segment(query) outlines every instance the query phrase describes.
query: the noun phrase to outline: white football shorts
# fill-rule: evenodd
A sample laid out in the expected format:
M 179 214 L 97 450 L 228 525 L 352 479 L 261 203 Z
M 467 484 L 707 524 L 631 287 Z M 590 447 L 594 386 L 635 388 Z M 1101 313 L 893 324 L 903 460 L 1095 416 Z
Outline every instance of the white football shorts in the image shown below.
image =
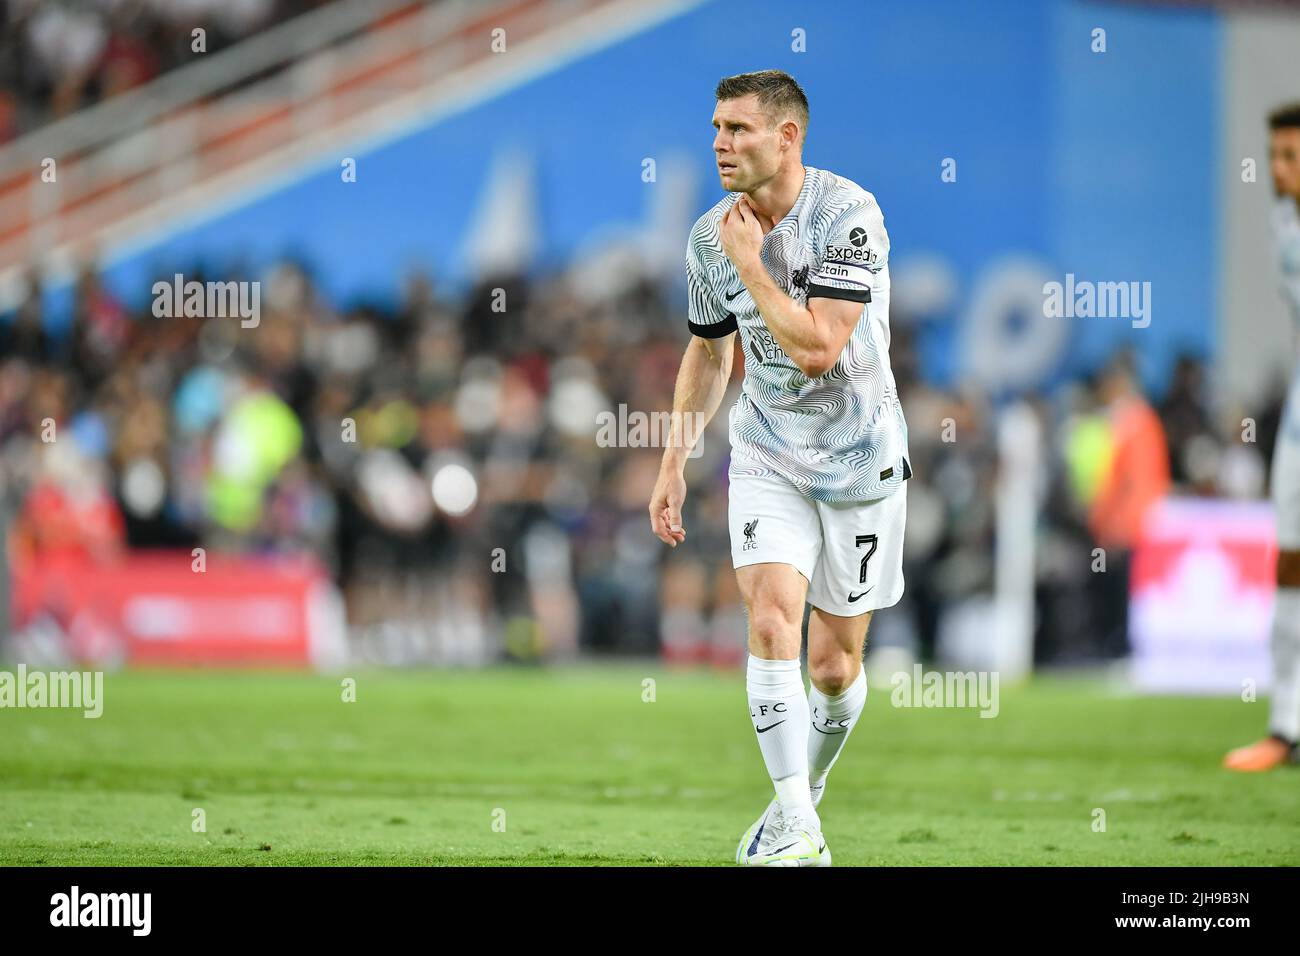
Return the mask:
M 779 477 L 733 476 L 729 485 L 728 506 L 733 568 L 762 563 L 784 563 L 794 566 L 809 582 L 807 602 L 837 616 L 853 616 L 897 604 L 904 591 L 902 563 L 906 508 L 906 481 L 888 497 L 859 502 L 825 503 L 805 497 L 791 483 Z
M 1300 375 L 1290 388 L 1276 438 L 1270 478 L 1270 488 L 1277 524 L 1278 547 L 1284 550 L 1300 550 Z

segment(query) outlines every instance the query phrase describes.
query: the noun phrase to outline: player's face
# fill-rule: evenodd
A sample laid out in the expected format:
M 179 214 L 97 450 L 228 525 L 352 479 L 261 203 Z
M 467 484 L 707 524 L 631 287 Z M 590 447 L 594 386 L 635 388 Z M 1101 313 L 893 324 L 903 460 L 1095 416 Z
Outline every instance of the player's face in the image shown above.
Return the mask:
M 1270 139 L 1270 162 L 1275 191 L 1279 196 L 1286 195 L 1300 200 L 1300 129 L 1288 127 L 1272 131 Z
M 716 131 L 713 145 L 721 183 L 724 189 L 735 192 L 750 192 L 770 179 L 779 172 L 782 154 L 780 127 L 773 124 L 770 117 L 759 108 L 757 95 L 751 94 L 744 97 L 718 101 L 713 117 L 713 125 Z

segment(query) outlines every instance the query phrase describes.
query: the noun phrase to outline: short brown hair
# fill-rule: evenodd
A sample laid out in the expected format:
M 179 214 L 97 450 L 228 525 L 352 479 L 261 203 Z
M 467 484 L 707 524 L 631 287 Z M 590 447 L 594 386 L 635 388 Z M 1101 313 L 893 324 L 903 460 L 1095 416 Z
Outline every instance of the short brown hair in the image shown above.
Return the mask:
M 1273 111 L 1270 115 L 1268 121 L 1270 130 L 1276 130 L 1284 128 L 1300 128 L 1300 100 L 1283 106 Z
M 779 70 L 764 70 L 725 77 L 717 84 L 715 96 L 718 101 L 740 98 L 752 94 L 757 95 L 760 108 L 772 118 L 774 125 L 787 116 L 794 118 L 801 127 L 800 144 L 806 136 L 809 117 L 808 100 L 803 90 L 791 75 Z

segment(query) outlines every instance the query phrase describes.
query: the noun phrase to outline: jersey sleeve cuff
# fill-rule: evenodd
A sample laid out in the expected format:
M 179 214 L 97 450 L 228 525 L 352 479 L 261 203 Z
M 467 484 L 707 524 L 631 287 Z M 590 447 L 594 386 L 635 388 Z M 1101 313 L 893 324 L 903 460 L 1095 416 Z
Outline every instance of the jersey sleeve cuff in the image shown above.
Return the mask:
M 831 298 L 863 303 L 871 303 L 871 292 L 870 288 L 860 289 L 848 289 L 816 284 L 810 284 L 807 295 L 807 299 L 818 298 Z
M 724 319 L 715 323 L 701 324 L 688 320 L 689 330 L 693 335 L 704 338 L 720 338 L 737 330 L 738 325 L 735 313 L 729 313 Z

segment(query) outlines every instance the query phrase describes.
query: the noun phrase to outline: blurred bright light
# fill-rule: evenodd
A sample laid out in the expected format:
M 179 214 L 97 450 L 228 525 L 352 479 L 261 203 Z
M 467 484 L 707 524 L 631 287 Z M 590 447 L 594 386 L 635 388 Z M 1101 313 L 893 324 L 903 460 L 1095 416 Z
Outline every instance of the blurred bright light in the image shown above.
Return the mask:
M 472 509 L 477 500 L 478 490 L 476 479 L 469 469 L 460 464 L 444 464 L 437 469 L 432 480 L 432 494 L 435 505 L 438 509 L 452 516 L 462 516 Z
M 454 400 L 454 411 L 463 430 L 470 432 L 481 432 L 493 428 L 497 423 L 501 405 L 501 382 L 502 372 L 500 364 L 494 358 L 481 356 L 470 360 L 463 368 L 461 382 Z
M 609 401 L 595 384 L 575 378 L 571 378 L 554 384 L 548 404 L 550 421 L 558 429 L 571 436 L 588 439 L 594 434 L 600 413 L 608 408 Z
M 365 499 L 381 523 L 390 528 L 412 531 L 422 527 L 432 516 L 432 508 L 421 477 L 398 452 L 382 447 L 366 453 L 358 468 L 358 483 Z
M 166 480 L 161 469 L 152 458 L 136 458 L 127 465 L 122 480 L 121 492 L 123 500 L 128 510 L 134 515 L 141 518 L 147 518 L 157 514 L 162 507 L 166 491 Z

